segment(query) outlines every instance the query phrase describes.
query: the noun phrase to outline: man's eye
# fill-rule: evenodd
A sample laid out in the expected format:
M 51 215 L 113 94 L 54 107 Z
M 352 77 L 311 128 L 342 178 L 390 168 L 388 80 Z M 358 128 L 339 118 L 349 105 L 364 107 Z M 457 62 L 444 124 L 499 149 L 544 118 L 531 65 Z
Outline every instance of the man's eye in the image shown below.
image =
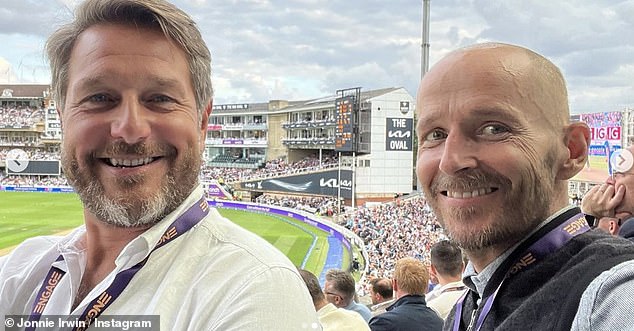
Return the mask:
M 424 138 L 425 141 L 435 141 L 443 139 L 447 137 L 447 134 L 441 130 L 435 129 L 427 134 Z
M 153 96 L 150 98 L 150 102 L 158 103 L 171 102 L 173 101 L 173 99 L 167 96 L 163 95 L 155 95 L 157 96 Z
M 100 103 L 107 102 L 111 101 L 111 98 L 104 94 L 98 94 L 91 96 L 87 99 L 91 102 L 93 102 Z
M 509 128 L 503 125 L 499 124 L 491 124 L 484 126 L 482 129 L 482 134 L 485 135 L 496 135 L 509 132 Z

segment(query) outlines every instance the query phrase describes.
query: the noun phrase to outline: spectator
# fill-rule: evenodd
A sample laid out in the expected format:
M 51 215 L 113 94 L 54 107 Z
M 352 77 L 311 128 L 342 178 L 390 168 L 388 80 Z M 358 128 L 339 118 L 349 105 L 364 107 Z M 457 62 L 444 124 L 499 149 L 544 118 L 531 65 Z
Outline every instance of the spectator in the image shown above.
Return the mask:
M 426 295 L 426 299 L 428 306 L 434 310 L 442 319 L 446 319 L 450 311 L 458 300 L 464 293 L 466 288 L 461 279 L 462 273 L 464 268 L 462 251 L 457 245 L 448 240 L 444 240 L 438 242 L 431 247 L 431 257 L 430 273 L 438 282 L 438 286 L 431 292 Z
M 406 257 L 397 261 L 395 266 L 394 277 L 392 281 L 395 294 L 396 300 L 392 305 L 388 307 L 386 312 L 373 317 L 369 323 L 371 331 L 416 331 L 423 330 L 438 331 L 442 330 L 443 322 L 441 318 L 431 309 L 426 305 L 425 298 L 425 294 L 429 280 L 429 276 L 428 269 L 423 262 L 410 257 Z
M 558 68 L 544 57 L 525 48 L 506 44 L 491 43 L 470 46 L 450 53 L 438 62 L 421 81 L 416 104 L 419 120 L 417 130 L 419 145 L 417 172 L 424 193 L 445 231 L 465 252 L 469 260 L 462 280 L 470 289 L 446 320 L 447 329 L 466 330 L 471 324 L 474 330 L 630 330 L 634 315 L 613 312 L 631 312 L 630 303 L 622 299 L 634 296 L 634 260 L 634 247 L 631 243 L 598 231 L 590 231 L 578 208 L 568 205 L 568 180 L 578 173 L 586 164 L 590 133 L 587 124 L 580 122 L 570 123 L 565 81 Z
M 319 321 L 324 331 L 360 331 L 369 330 L 367 323 L 358 313 L 338 307 L 327 301 L 323 292 L 315 275 L 305 270 L 301 269 L 299 271 L 307 287 L 312 298 L 315 309 L 318 315 Z
M 607 178 L 603 184 L 592 187 L 583 197 L 581 207 L 582 211 L 587 215 L 590 223 L 603 217 L 615 217 L 624 220 L 634 215 L 634 178 L 632 169 L 615 169 L 613 175 Z M 632 153 L 634 153 L 634 146 L 631 146 L 621 152 L 632 159 Z
M 340 308 L 344 308 L 359 313 L 367 323 L 372 316 L 370 310 L 365 306 L 354 301 L 356 292 L 354 279 L 350 273 L 339 269 L 331 269 L 327 271 L 325 280 L 324 291 L 327 301 Z
M 62 165 L 71 184 L 80 197 L 84 208 L 84 225 L 63 237 L 39 237 L 28 239 L 0 261 L 0 313 L 8 315 L 72 315 L 89 324 L 103 312 L 107 315 L 159 315 L 161 330 L 298 330 L 319 322 L 307 290 L 295 267 L 283 254 L 261 238 L 241 228 L 209 208 L 198 180 L 204 141 L 212 103 L 211 55 L 194 21 L 185 13 L 165 0 L 87 0 L 79 4 L 74 20 L 55 31 L 47 41 L 47 51 L 51 64 L 55 100 L 63 124 Z
M 596 223 L 595 227 L 600 230 L 610 234 L 614 236 L 618 235 L 621 224 L 621 220 L 620 218 L 610 217 L 601 217 Z
M 607 178 L 603 184 L 594 186 L 583 196 L 581 207 L 582 211 L 586 214 L 586 218 L 590 224 L 613 235 L 623 236 L 627 231 L 627 227 L 622 233 L 619 227 L 634 215 L 634 174 L 633 169 L 615 169 L 613 175 Z M 630 146 L 621 152 L 625 158 L 633 158 L 634 146 Z
M 373 305 L 370 308 L 373 316 L 375 316 L 386 311 L 386 308 L 393 303 L 393 289 L 391 280 L 384 278 L 375 278 L 370 281 L 370 294 Z

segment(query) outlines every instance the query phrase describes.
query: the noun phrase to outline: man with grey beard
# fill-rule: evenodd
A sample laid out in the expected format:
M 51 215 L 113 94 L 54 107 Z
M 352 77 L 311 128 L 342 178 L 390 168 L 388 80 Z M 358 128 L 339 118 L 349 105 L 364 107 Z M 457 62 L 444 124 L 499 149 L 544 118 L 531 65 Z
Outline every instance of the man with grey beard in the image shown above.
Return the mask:
M 208 206 L 198 179 L 208 120 L 212 108 L 211 55 L 195 23 L 186 13 L 164 0 L 87 0 L 77 7 L 75 19 L 52 34 L 46 46 L 51 66 L 55 99 L 63 126 L 62 163 L 64 171 L 83 203 L 85 224 L 65 237 L 40 237 L 27 240 L 7 256 L 0 259 L 0 316 L 21 314 L 30 325 L 49 320 L 49 315 L 66 315 L 86 326 L 95 325 L 100 317 L 126 315 L 155 316 L 162 330 L 286 330 L 319 329 L 311 298 L 297 270 L 287 258 L 264 240 L 230 222 Z
M 450 53 L 438 62 L 422 79 L 417 98 L 417 132 L 419 147 L 416 171 L 426 198 L 446 232 L 464 251 L 470 260 L 462 277 L 468 290 L 458 301 L 445 322 L 443 330 L 630 330 L 634 317 L 630 302 L 634 292 L 634 246 L 629 242 L 589 228 L 579 208 L 568 205 L 567 181 L 582 169 L 586 162 L 590 135 L 586 123 L 570 123 L 567 95 L 564 78 L 558 68 L 543 56 L 525 48 L 508 44 L 488 43 L 463 48 Z

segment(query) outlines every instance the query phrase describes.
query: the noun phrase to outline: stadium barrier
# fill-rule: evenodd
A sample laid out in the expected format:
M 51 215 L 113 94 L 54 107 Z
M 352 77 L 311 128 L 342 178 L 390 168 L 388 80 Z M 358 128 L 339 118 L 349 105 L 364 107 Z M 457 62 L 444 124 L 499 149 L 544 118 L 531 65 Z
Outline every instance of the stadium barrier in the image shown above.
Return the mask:
M 72 187 L 67 187 L 63 186 L 59 187 L 47 186 L 22 186 L 8 185 L 4 186 L 0 185 L 0 191 L 26 192 L 42 192 L 65 193 L 73 193 L 74 191 Z
M 227 208 L 258 212 L 262 212 L 280 215 L 290 217 L 309 225 L 320 229 L 328 233 L 341 241 L 348 252 L 351 259 L 350 263 L 352 264 L 354 258 L 351 243 L 360 248 L 365 268 L 362 272 L 362 276 L 366 274 L 368 267 L 368 255 L 363 241 L 351 231 L 342 226 L 299 210 L 278 206 L 265 205 L 247 202 L 219 200 L 208 200 L 209 205 L 214 207 Z M 351 265 L 346 267 L 350 269 Z

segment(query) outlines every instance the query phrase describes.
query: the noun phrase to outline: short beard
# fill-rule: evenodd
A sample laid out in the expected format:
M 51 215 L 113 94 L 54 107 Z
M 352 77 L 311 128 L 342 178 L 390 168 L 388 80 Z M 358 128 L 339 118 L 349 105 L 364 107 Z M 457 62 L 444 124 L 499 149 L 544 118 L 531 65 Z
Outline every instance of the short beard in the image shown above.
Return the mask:
M 429 189 L 424 188 L 425 195 L 436 216 L 450 238 L 467 251 L 479 251 L 493 247 L 507 247 L 517 242 L 530 233 L 535 227 L 549 216 L 549 209 L 555 193 L 553 167 L 555 160 L 554 150 L 544 156 L 544 161 L 536 167 L 532 167 L 524 172 L 521 177 L 521 181 L 514 186 L 510 179 L 493 170 L 474 169 L 466 170 L 454 176 L 448 176 L 441 173 L 432 183 Z M 450 208 L 441 211 L 437 198 L 441 191 L 449 190 L 468 191 L 482 186 L 482 184 L 499 187 L 499 191 L 506 188 L 506 192 L 499 192 L 506 196 L 492 222 L 481 228 L 468 228 L 469 220 L 484 211 L 481 206 L 473 206 L 466 208 Z M 547 175 L 549 178 L 540 178 L 539 175 Z
M 195 149 L 188 149 L 179 163 L 170 165 L 169 170 L 165 175 L 159 189 L 148 197 L 134 197 L 135 190 L 143 185 L 143 181 L 148 180 L 147 176 L 135 176 L 124 179 L 119 179 L 119 185 L 124 187 L 119 197 L 107 197 L 103 184 L 97 178 L 92 167 L 98 162 L 102 162 L 92 157 L 86 157 L 84 164 L 85 169 L 81 168 L 77 159 L 63 148 L 61 155 L 62 165 L 69 182 L 78 194 L 84 206 L 102 222 L 117 227 L 127 228 L 151 226 L 157 223 L 178 207 L 187 197 L 198 183 L 198 175 L 202 161 L 200 156 L 196 157 Z M 142 143 L 129 145 L 122 143 L 115 143 L 110 149 L 114 151 L 125 151 L 139 155 L 148 155 L 151 148 Z M 170 150 L 165 157 L 175 158 L 176 152 L 173 148 L 162 148 Z

